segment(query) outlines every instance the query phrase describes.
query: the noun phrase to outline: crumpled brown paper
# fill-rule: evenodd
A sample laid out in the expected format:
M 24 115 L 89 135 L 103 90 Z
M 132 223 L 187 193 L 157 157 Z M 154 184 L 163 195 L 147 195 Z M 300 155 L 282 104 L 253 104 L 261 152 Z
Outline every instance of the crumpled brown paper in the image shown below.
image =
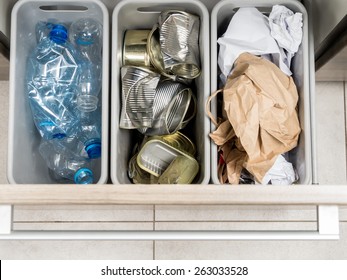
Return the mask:
M 227 119 L 219 125 L 216 131 L 210 134 L 214 142 L 219 145 L 225 162 L 228 181 L 232 184 L 237 184 L 243 165 L 260 183 L 266 172 L 273 166 L 277 156 L 294 148 L 297 144 L 299 135 L 301 130 L 296 109 L 298 98 L 297 90 L 292 77 L 286 75 L 274 64 L 267 60 L 248 53 L 242 53 L 236 61 L 233 73 L 229 76 L 223 91 L 223 97 L 224 109 L 227 115 Z M 236 147 L 233 132 L 239 140 L 242 147 Z M 225 181 L 226 177 L 220 169 L 219 177 Z

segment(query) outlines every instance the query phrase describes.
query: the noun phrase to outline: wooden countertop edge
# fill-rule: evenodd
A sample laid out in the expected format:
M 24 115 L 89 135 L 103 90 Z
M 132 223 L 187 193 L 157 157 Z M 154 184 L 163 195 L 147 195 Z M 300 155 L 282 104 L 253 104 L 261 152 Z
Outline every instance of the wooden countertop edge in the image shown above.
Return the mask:
M 70 185 L 45 185 L 0 185 L 0 204 L 21 205 L 28 205 L 32 204 L 39 205 L 80 204 L 174 204 L 221 204 L 266 205 L 279 205 L 292 204 L 297 205 L 301 204 L 310 205 L 347 205 L 347 186 L 341 185 L 327 185 L 323 186 L 315 185 L 271 186 L 251 185 L 241 185 L 237 186 L 225 185 L 123 185 L 90 185 L 86 186 Z

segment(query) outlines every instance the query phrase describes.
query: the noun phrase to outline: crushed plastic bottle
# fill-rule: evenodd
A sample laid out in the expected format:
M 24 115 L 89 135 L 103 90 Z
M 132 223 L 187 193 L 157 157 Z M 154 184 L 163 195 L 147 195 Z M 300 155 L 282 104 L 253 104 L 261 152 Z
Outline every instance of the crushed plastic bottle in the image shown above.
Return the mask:
M 66 136 L 70 133 L 72 128 L 78 124 L 78 116 L 74 110 L 77 99 L 77 80 L 79 76 L 79 66 L 78 55 L 75 49 L 68 41 L 68 32 L 65 26 L 60 24 L 55 24 L 51 29 L 48 37 L 42 38 L 29 58 L 27 68 L 27 83 L 28 95 L 35 124 L 41 135 L 44 139 L 62 138 Z
M 79 127 L 77 127 L 74 136 L 78 140 L 77 148 L 78 152 L 81 156 L 86 157 L 92 159 L 96 159 L 101 157 L 101 121 L 100 106 L 96 111 L 89 112 L 79 112 Z
M 36 37 L 37 43 L 41 42 L 44 39 L 49 37 L 50 32 L 56 23 L 56 22 L 57 21 L 53 20 L 48 22 L 46 21 L 39 21 L 36 25 L 35 29 L 36 33 Z
M 66 142 L 68 138 L 62 140 L 56 139 L 48 140 L 42 139 L 41 143 L 39 147 L 39 151 L 49 169 L 53 172 L 57 181 L 59 181 L 59 177 L 67 179 L 77 184 L 92 184 L 94 179 L 93 169 L 93 165 L 94 161 L 81 157 L 67 147 L 68 145 Z
M 70 39 L 78 52 L 82 55 L 81 68 L 81 74 L 78 83 L 79 87 L 78 88 L 79 92 L 77 100 L 77 107 L 82 112 L 91 112 L 96 110 L 98 106 L 99 94 L 101 90 L 102 70 L 102 27 L 100 23 L 93 19 L 89 18 L 83 18 L 71 24 Z
M 28 60 L 27 73 L 28 96 L 35 124 L 39 131 L 42 138 L 39 151 L 49 169 L 49 174 L 54 181 L 61 183 L 91 184 L 94 180 L 94 170 L 99 163 L 97 159 L 101 157 L 101 105 L 98 98 L 101 88 L 102 61 L 101 56 L 101 25 L 91 19 L 81 19 L 71 25 L 70 43 L 67 29 L 64 25 L 51 22 L 39 22 L 36 27 L 37 46 Z

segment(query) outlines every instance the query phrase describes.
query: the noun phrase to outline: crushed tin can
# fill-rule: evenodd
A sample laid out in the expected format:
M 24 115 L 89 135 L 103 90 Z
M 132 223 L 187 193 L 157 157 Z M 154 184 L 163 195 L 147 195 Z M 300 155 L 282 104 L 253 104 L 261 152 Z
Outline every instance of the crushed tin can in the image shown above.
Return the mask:
M 158 177 L 155 176 L 147 172 L 140 168 L 137 162 L 137 154 L 138 156 L 137 152 L 130 160 L 128 166 L 128 175 L 131 180 L 132 178 L 133 183 L 138 184 L 157 184 L 158 182 Z
M 190 88 L 183 84 L 169 80 L 160 80 L 160 75 L 146 68 L 131 66 L 123 66 L 121 70 L 122 78 L 122 106 L 120 122 L 120 127 L 128 129 L 137 129 L 142 133 L 146 135 L 156 135 L 171 134 L 185 127 L 188 123 L 196 114 L 196 99 Z
M 160 80 L 156 89 L 153 105 L 153 122 L 151 127 L 146 127 L 138 130 L 143 134 L 148 135 L 159 135 L 172 134 L 181 129 L 183 129 L 196 114 L 196 98 L 189 87 L 183 84 L 169 80 Z
M 170 135 L 152 136 L 146 136 L 141 146 L 142 148 L 144 143 L 148 142 L 150 140 L 159 140 L 179 150 L 192 156 L 194 156 L 196 152 L 196 148 L 194 144 L 187 136 L 180 132 L 176 132 L 176 133 Z
M 155 92 L 160 79 L 160 74 L 154 72 L 149 69 L 140 67 L 130 66 L 124 66 L 121 68 L 122 86 L 122 106 L 120 120 L 120 128 L 129 129 L 133 129 L 147 127 L 151 127 L 153 120 L 153 105 Z
M 199 17 L 195 15 L 182 11 L 174 10 L 168 10 L 161 13 L 158 20 L 159 38 L 159 42 L 161 54 L 151 52 L 149 54 L 152 62 L 156 61 L 160 61 L 160 63 L 152 64 L 161 71 L 164 69 L 164 73 L 171 75 L 175 75 L 187 79 L 193 79 L 198 77 L 201 71 L 200 66 L 199 41 L 200 21 Z M 156 32 L 155 29 L 152 33 L 151 45 L 158 40 L 156 36 Z
M 149 54 L 147 50 L 147 41 L 151 30 L 127 30 L 124 35 L 123 50 L 123 56 L 122 54 L 123 61 L 123 65 L 127 65 L 147 67 L 151 67 L 151 62 Z
M 199 169 L 199 165 L 196 160 L 189 157 L 185 156 L 178 155 L 170 164 L 167 168 L 159 178 L 157 184 L 191 184 L 198 173 Z

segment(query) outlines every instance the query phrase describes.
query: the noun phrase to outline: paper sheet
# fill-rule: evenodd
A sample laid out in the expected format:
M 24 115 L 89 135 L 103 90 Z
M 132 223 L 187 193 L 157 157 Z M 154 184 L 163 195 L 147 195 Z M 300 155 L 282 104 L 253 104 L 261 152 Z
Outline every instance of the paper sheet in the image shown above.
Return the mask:
M 241 53 L 246 52 L 256 55 L 265 55 L 283 71 L 286 75 L 291 75 L 290 64 L 287 64 L 287 57 L 283 50 L 278 45 L 275 39 L 271 36 L 268 18 L 261 13 L 255 8 L 250 7 L 248 8 L 241 8 L 234 14 L 224 35 L 217 40 L 220 47 L 218 58 L 218 64 L 221 70 L 225 81 L 229 74 L 235 61 Z

